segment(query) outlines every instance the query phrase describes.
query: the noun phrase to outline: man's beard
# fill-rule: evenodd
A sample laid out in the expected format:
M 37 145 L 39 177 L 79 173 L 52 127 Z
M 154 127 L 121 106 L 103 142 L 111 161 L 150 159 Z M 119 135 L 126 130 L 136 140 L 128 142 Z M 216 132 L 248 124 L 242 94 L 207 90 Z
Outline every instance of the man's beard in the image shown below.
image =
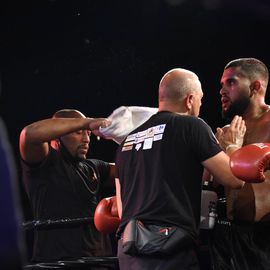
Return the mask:
M 71 161 L 74 162 L 78 162 L 82 161 L 86 159 L 86 156 L 72 155 L 61 139 L 59 139 L 59 149 L 63 155 Z
M 231 104 L 227 111 L 223 111 L 222 109 L 222 117 L 223 119 L 231 121 L 235 115 L 237 115 L 242 116 L 248 107 L 250 103 L 250 97 L 248 96 L 243 96 L 237 100 L 231 103 Z

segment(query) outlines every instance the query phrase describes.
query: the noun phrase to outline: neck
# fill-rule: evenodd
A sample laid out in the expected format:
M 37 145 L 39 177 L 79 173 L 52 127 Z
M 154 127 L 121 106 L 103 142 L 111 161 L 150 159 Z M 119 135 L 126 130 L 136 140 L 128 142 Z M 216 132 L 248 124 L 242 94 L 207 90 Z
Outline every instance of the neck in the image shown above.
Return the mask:
M 260 118 L 270 109 L 269 105 L 263 103 L 261 104 L 256 104 L 256 106 L 250 106 L 247 110 L 243 115 L 243 119 L 247 122 L 248 122 L 256 120 Z
M 58 150 L 66 161 L 70 162 L 74 164 L 78 164 L 80 161 L 81 160 L 76 157 L 71 155 L 70 153 L 63 143 L 62 143 L 58 146 Z
M 180 114 L 187 115 L 189 114 L 186 108 L 183 107 L 178 104 L 176 104 L 165 102 L 160 102 L 159 105 L 159 112 L 163 111 L 167 111 L 176 113 Z

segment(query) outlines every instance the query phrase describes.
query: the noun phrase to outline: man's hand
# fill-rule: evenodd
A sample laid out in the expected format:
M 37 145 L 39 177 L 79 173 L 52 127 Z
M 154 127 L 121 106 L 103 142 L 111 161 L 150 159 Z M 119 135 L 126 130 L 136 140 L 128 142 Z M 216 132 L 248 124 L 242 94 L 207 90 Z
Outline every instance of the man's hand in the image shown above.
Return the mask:
M 246 127 L 245 122 L 242 118 L 241 116 L 235 116 L 229 126 L 226 126 L 222 129 L 217 127 L 217 131 L 216 136 L 219 142 L 221 147 L 225 150 L 229 147 L 231 146 L 235 146 L 236 148 L 240 148 L 242 145 L 244 140 L 244 136 L 246 131 Z
M 92 131 L 99 130 L 100 126 L 101 128 L 105 128 L 111 125 L 111 121 L 106 118 L 87 118 L 89 122 L 88 121 L 89 129 L 90 130 Z

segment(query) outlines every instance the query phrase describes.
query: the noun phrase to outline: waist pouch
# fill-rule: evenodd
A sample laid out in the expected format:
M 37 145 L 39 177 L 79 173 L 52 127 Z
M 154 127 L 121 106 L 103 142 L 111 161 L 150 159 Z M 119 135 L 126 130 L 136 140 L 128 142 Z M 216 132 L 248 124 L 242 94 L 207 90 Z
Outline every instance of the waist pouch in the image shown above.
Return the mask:
M 123 235 L 123 239 L 122 243 L 123 247 L 123 253 L 131 255 L 153 255 L 160 254 L 167 255 L 172 253 L 178 248 L 182 248 L 189 245 L 189 246 L 194 243 L 193 239 L 182 229 L 178 227 L 174 226 L 162 226 L 151 224 L 144 224 L 141 220 L 131 219 L 127 224 L 124 230 Z

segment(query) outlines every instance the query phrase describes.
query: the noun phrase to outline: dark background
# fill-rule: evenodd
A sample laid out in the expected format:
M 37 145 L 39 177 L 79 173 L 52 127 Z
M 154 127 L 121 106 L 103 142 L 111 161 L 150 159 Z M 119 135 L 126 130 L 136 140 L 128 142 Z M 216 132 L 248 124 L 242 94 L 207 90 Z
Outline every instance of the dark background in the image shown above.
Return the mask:
M 247 57 L 257 57 L 270 67 L 269 50 L 270 5 L 268 0 L 185 0 L 139 0 L 133 1 L 123 0 L 119 1 L 107 0 L 79 0 L 15 1 L 9 0 L 1 4 L 0 14 L 1 82 L 0 112 L 7 126 L 17 165 L 22 201 L 26 220 L 31 218 L 27 199 L 20 181 L 20 170 L 18 150 L 18 139 L 21 129 L 31 122 L 50 117 L 57 110 L 64 108 L 75 108 L 92 117 L 108 116 L 117 106 L 126 105 L 157 106 L 157 92 L 159 81 L 164 73 L 172 68 L 181 67 L 189 69 L 197 73 L 202 83 L 204 92 L 203 104 L 200 115 L 213 129 L 224 124 L 221 119 L 220 112 L 219 81 L 225 64 L 234 58 Z M 116 142 L 102 140 L 98 142 L 93 136 L 89 156 L 113 162 Z

